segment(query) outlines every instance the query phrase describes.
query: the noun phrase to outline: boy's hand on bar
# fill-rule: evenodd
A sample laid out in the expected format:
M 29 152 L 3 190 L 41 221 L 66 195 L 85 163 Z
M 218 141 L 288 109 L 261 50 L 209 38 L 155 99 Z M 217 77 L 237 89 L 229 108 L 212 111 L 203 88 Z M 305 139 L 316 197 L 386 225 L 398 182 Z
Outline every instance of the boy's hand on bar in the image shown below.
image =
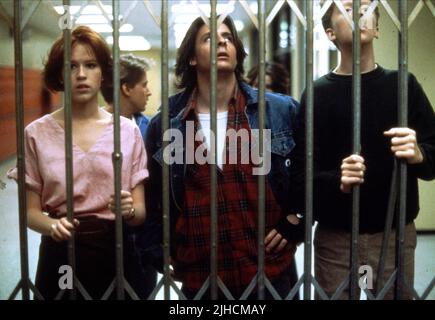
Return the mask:
M 384 135 L 391 138 L 391 150 L 397 158 L 405 159 L 409 164 L 415 164 L 422 163 L 424 159 L 423 155 L 417 143 L 416 132 L 409 128 L 403 127 L 401 128 L 392 128 L 389 130 L 384 132 Z
M 354 154 L 344 159 L 343 159 L 341 167 L 341 183 L 340 188 L 342 192 L 346 193 L 350 193 L 353 186 L 364 183 L 364 173 L 366 169 L 364 162 L 364 158 L 358 155 Z

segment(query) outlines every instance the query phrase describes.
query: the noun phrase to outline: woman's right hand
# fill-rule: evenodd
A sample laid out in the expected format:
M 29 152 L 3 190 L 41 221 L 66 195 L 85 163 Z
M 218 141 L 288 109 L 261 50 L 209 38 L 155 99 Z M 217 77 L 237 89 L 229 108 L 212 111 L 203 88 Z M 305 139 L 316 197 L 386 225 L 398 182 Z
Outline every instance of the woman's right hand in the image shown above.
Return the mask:
M 73 219 L 73 224 L 69 222 L 67 218 L 65 217 L 58 219 L 54 219 L 53 222 L 50 227 L 50 235 L 52 239 L 58 242 L 60 242 L 68 240 L 71 236 L 71 231 L 75 229 L 79 226 L 79 222 L 77 219 Z

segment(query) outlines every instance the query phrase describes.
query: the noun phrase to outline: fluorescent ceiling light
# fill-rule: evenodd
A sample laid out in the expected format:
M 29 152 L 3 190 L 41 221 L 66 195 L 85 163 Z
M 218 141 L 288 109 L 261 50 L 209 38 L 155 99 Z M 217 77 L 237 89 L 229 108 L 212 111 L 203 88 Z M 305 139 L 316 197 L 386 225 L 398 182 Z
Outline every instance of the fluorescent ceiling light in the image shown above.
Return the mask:
M 177 14 L 174 19 L 174 24 L 184 24 L 189 23 L 189 24 L 195 20 L 198 16 L 198 14 L 192 13 L 184 13 L 182 14 Z
M 112 26 L 107 23 L 103 24 L 86 24 L 95 31 L 101 33 L 112 33 L 113 31 Z M 120 31 L 121 33 L 125 33 L 132 32 L 134 28 L 133 25 L 129 24 L 125 24 L 121 26 Z
M 243 21 L 239 20 L 234 20 L 234 23 L 237 31 L 240 32 L 244 29 L 244 25 Z
M 111 23 L 112 19 L 113 21 L 112 15 L 108 15 L 108 17 L 110 20 L 109 22 L 104 15 L 100 14 L 98 15 L 81 15 L 77 18 L 76 23 L 79 24 L 98 24 Z M 120 15 L 118 20 L 122 20 L 122 15 Z
M 103 24 L 108 22 L 106 18 L 101 14 L 97 15 L 80 15 L 76 21 L 77 24 Z
M 188 22 L 186 23 L 182 23 L 174 24 L 173 29 L 174 29 L 175 41 L 176 48 L 179 48 L 183 39 L 185 36 L 190 26 L 190 23 Z
M 88 15 L 89 14 L 102 14 L 102 12 L 98 6 L 94 5 L 88 5 L 83 9 L 82 14 Z M 108 5 L 102 5 L 102 8 L 103 6 L 105 12 L 109 14 L 112 14 L 112 6 Z
M 64 7 L 62 6 L 54 6 L 55 11 L 60 15 L 63 15 L 64 13 Z M 70 12 L 71 14 L 75 14 L 79 11 L 80 7 L 81 6 L 70 6 Z
M 126 23 L 122 25 L 120 29 L 120 32 L 132 32 L 134 29 L 133 25 L 131 24 Z
M 196 6 L 192 4 L 174 4 L 171 8 L 171 12 L 174 14 L 178 15 L 187 14 L 191 15 L 195 13 L 196 13 L 196 16 L 200 16 Z M 234 4 L 231 5 L 227 4 L 217 4 L 216 10 L 217 10 L 217 15 L 226 13 L 229 14 L 233 12 L 235 8 L 234 9 Z M 210 4 L 204 3 L 199 4 L 199 6 L 204 13 L 208 16 L 210 15 L 210 8 L 211 10 Z
M 256 2 L 252 2 L 249 6 L 251 10 L 254 14 L 257 14 L 258 12 L 258 4 Z
M 146 51 L 152 48 L 149 42 L 142 36 L 120 36 L 119 41 L 120 50 L 123 51 Z M 113 44 L 113 38 L 114 37 L 110 36 L 106 38 L 106 40 L 108 44 Z
M 85 7 L 82 9 L 81 14 L 87 15 L 98 14 L 102 14 L 102 12 L 98 6 L 94 5 L 89 5 Z M 74 15 L 78 12 L 81 6 L 76 5 L 72 5 L 71 7 L 70 5 L 70 13 Z M 62 5 L 58 6 L 54 6 L 54 8 L 59 15 L 61 15 L 64 13 L 64 9 Z M 104 10 L 109 14 L 112 14 L 112 6 L 107 5 L 103 5 Z

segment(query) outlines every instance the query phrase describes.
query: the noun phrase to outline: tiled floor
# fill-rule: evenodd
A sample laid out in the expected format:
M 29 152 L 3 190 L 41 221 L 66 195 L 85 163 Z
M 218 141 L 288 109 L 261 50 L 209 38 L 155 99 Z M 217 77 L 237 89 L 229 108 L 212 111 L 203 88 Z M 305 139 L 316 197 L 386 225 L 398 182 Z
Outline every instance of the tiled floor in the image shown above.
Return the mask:
M 15 182 L 7 179 L 6 176 L 7 169 L 15 165 L 15 160 L 11 159 L 0 164 L 0 180 L 6 183 L 6 188 L 0 191 L 0 299 L 7 299 L 17 284 L 20 278 L 20 254 L 19 247 L 18 206 L 17 187 Z M 417 292 L 421 295 L 435 276 L 435 235 L 419 235 L 416 253 L 415 287 Z M 39 235 L 29 229 L 28 233 L 29 252 L 29 270 L 32 281 L 35 274 L 38 255 Z M 303 270 L 303 248 L 300 246 L 296 255 L 297 266 L 299 271 Z M 435 287 L 430 294 L 428 299 L 435 300 Z M 157 298 L 160 299 L 163 297 L 161 291 Z
M 0 164 L 0 180 L 6 183 L 6 188 L 0 191 L 0 299 L 7 299 L 17 284 L 21 273 L 20 267 L 19 234 L 18 209 L 18 195 L 16 183 L 12 180 L 7 179 L 6 174 L 8 169 L 15 165 L 15 158 Z M 31 279 L 33 279 L 36 271 L 36 266 L 38 257 L 39 235 L 28 229 L 29 259 L 29 271 Z

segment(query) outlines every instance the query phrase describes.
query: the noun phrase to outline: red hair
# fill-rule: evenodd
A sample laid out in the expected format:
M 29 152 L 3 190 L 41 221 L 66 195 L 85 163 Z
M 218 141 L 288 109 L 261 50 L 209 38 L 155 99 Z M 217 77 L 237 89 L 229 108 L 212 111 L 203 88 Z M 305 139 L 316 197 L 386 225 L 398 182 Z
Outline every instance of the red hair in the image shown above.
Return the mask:
M 92 51 L 102 71 L 102 75 L 104 80 L 104 85 L 111 85 L 113 76 L 112 71 L 113 62 L 111 55 L 111 51 L 104 39 L 97 32 L 86 26 L 79 26 L 72 31 L 71 36 L 71 46 L 73 49 L 75 45 L 80 44 L 87 45 Z M 43 75 L 43 79 L 46 87 L 51 91 L 64 91 L 63 76 L 64 52 L 64 42 L 62 36 L 55 41 L 50 50 L 47 61 L 44 68 Z

